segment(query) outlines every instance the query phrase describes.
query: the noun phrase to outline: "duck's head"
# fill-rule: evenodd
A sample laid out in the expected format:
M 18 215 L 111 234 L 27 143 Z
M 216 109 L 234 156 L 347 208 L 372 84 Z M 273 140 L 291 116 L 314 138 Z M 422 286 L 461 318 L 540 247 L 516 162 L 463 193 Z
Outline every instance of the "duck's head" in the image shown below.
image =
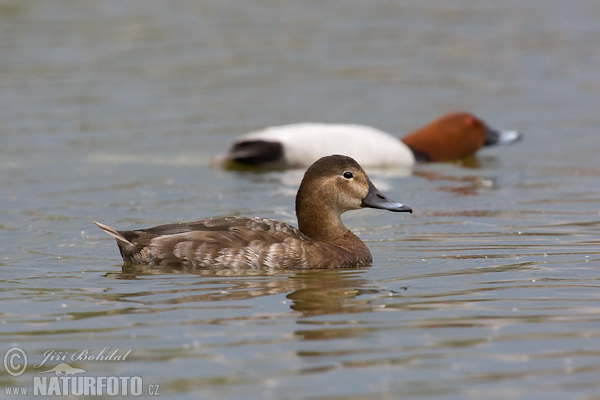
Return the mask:
M 371 208 L 382 209 L 397 212 L 412 212 L 411 208 L 388 198 L 376 188 L 360 165 L 351 157 L 340 155 L 330 155 L 318 160 L 307 169 L 301 184 L 296 199 L 296 209 L 300 229 L 311 236 L 311 227 L 326 226 L 333 219 L 339 220 L 341 214 L 346 211 L 364 208 Z
M 480 119 L 471 113 L 458 112 L 445 115 L 433 121 L 427 125 L 407 135 L 401 139 L 413 152 L 417 158 L 426 161 L 445 161 L 461 159 L 475 154 L 481 147 L 499 144 L 509 144 L 520 140 L 522 136 L 519 132 L 496 130 L 489 127 Z

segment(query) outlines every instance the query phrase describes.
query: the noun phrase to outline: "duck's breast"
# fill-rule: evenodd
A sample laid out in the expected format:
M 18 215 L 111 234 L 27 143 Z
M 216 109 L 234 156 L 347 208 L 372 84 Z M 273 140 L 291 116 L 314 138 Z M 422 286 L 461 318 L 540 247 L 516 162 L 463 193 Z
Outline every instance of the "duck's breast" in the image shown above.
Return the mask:
M 292 167 L 307 167 L 320 158 L 333 154 L 342 154 L 352 157 L 360 164 L 367 167 L 410 166 L 414 164 L 415 160 L 412 151 L 397 138 L 377 129 L 365 126 L 346 124 L 332 124 L 302 123 L 268 128 L 264 130 L 253 132 L 243 137 L 242 140 L 258 139 L 279 142 L 284 146 L 285 165 Z

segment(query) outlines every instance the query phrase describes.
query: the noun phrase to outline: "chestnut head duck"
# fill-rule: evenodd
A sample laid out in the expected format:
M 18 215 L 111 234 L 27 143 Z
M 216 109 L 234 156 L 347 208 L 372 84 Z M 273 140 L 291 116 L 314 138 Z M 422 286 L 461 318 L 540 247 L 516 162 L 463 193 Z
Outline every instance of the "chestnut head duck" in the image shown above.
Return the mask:
M 473 114 L 462 112 L 442 116 L 425 126 L 405 136 L 401 140 L 377 129 L 361 125 L 304 123 L 273 127 L 250 133 L 238 139 L 232 146 L 229 152 L 214 159 L 214 164 L 233 169 L 245 166 L 283 168 L 299 168 L 306 167 L 319 158 L 332 153 L 341 153 L 355 158 L 358 163 L 366 167 L 386 167 L 401 166 L 410 167 L 418 161 L 449 161 L 461 159 L 475 154 L 481 147 L 495 145 L 514 143 L 523 136 L 518 132 L 494 130 Z
M 116 240 L 125 263 L 166 267 L 219 268 L 280 268 L 284 269 L 303 268 L 349 268 L 372 264 L 372 254 L 362 240 L 343 225 L 341 213 L 366 207 L 399 212 L 412 212 L 411 208 L 389 199 L 375 187 L 359 164 L 352 158 L 340 155 L 331 155 L 320 159 L 306 170 L 296 197 L 296 212 L 298 220 L 298 228 L 276 220 L 252 217 L 236 217 L 210 218 L 194 222 L 170 224 L 141 230 L 121 231 L 97 222 L 93 222 Z

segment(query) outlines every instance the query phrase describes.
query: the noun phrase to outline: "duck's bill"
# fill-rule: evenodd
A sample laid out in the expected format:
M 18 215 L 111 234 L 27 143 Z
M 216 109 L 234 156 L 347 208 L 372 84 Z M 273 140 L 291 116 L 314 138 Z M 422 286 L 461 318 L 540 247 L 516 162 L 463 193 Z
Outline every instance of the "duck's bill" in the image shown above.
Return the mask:
M 503 131 L 487 128 L 485 141 L 484 146 L 497 145 L 501 145 L 510 144 L 518 141 L 522 138 L 522 134 L 516 131 L 512 130 L 503 130 Z
M 361 206 L 366 207 L 378 209 L 382 209 L 397 212 L 408 212 L 412 213 L 412 208 L 409 207 L 397 202 L 392 201 L 388 198 L 376 188 L 369 179 L 369 190 L 367 195 L 362 201 Z

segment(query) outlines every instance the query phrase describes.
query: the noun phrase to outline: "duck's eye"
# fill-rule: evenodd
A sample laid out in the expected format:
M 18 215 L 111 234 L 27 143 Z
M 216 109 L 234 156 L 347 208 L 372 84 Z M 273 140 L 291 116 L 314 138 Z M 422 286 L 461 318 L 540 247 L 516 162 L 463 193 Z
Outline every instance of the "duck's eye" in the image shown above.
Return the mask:
M 345 173 L 344 171 L 343 177 L 347 179 L 351 179 L 353 178 L 353 174 L 351 172 L 347 171 Z

